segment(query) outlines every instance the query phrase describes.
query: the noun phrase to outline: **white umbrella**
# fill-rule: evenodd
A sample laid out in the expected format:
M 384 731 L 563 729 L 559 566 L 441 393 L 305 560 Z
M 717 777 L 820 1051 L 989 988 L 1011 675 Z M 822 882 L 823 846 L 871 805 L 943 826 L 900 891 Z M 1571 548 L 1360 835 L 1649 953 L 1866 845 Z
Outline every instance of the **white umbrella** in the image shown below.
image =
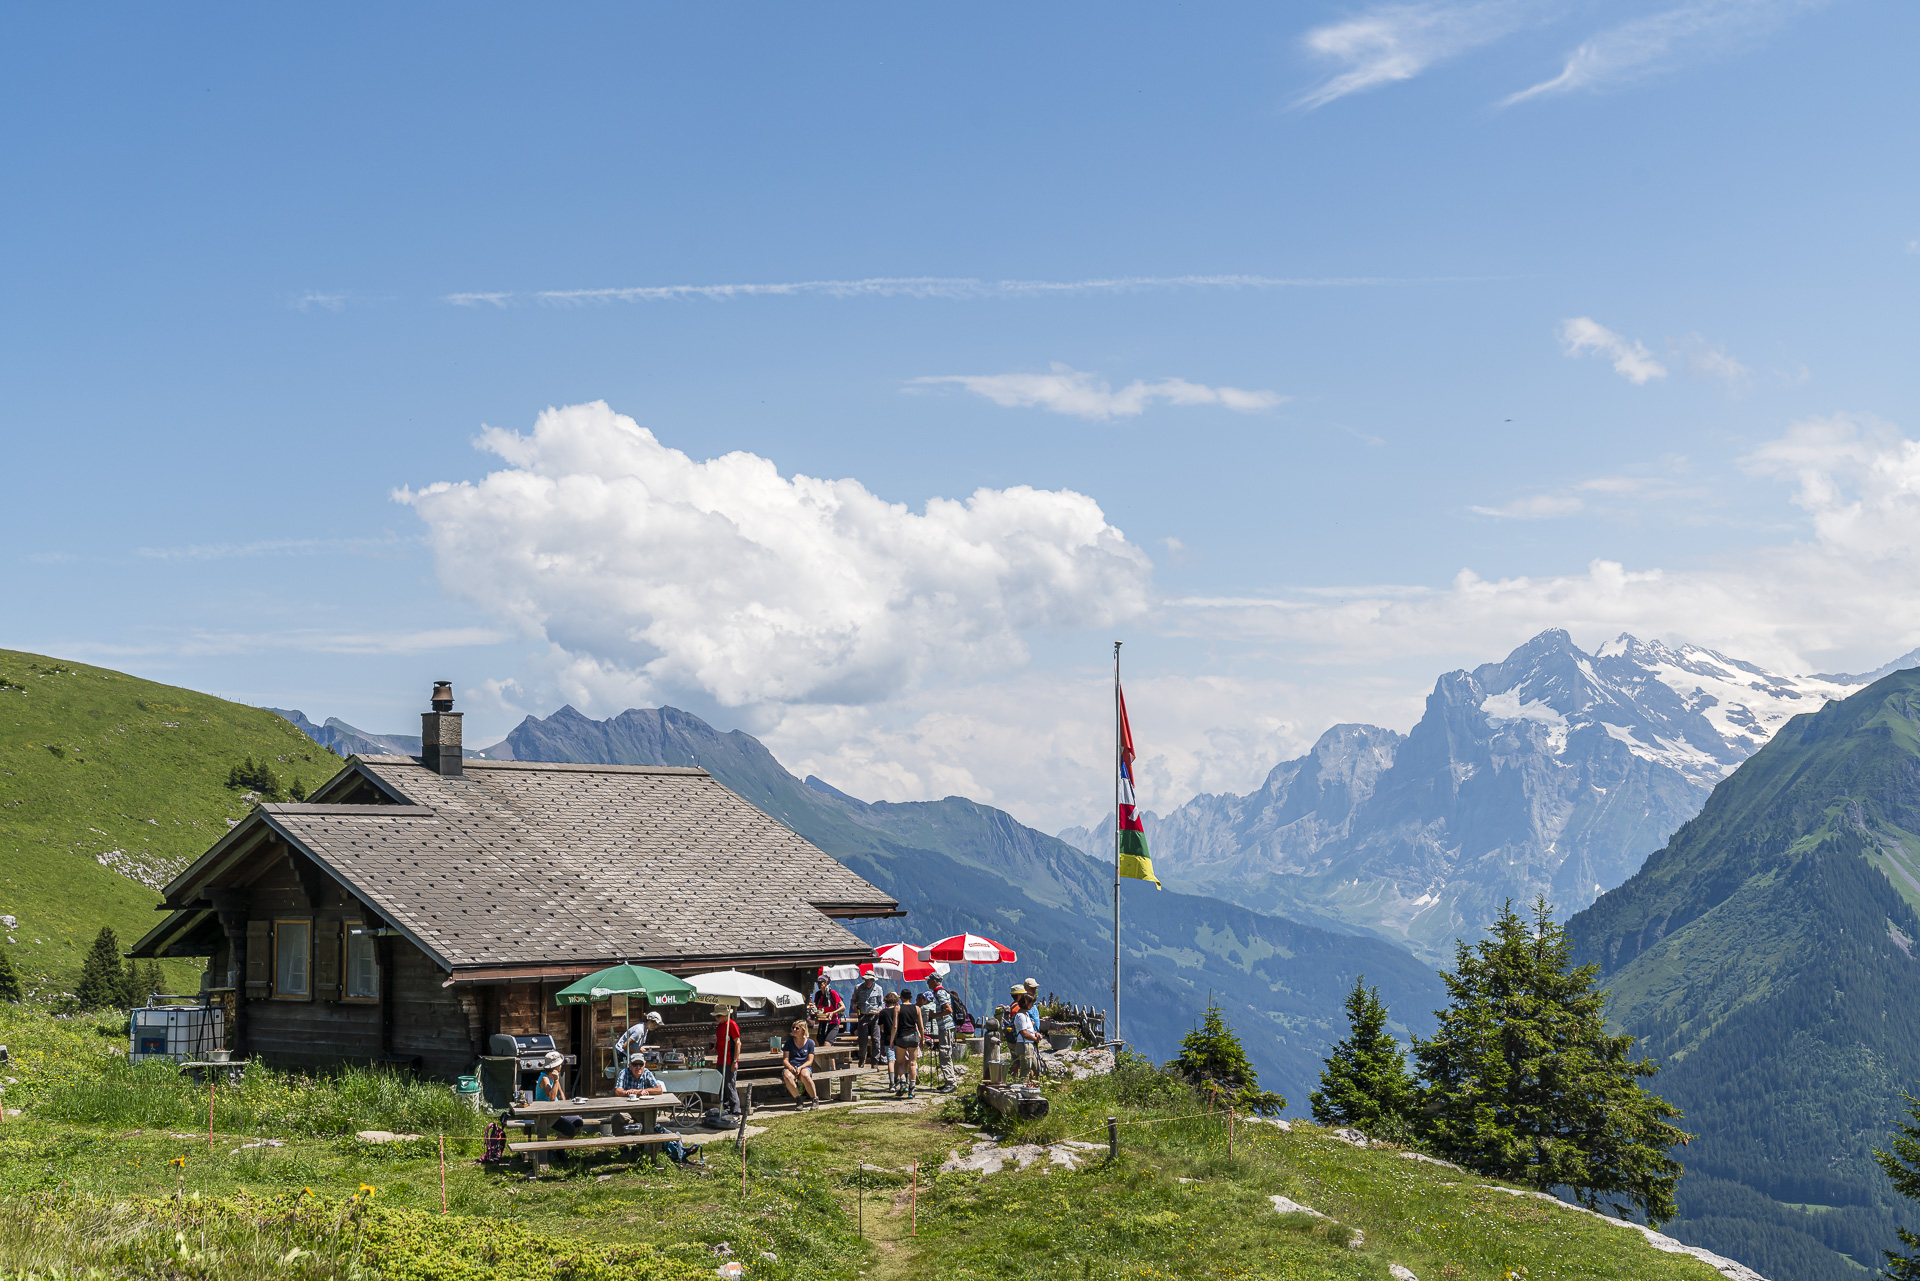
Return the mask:
M 758 1008 L 770 1004 L 779 1009 L 804 1007 L 807 999 L 800 993 L 759 976 L 735 970 L 728 970 L 688 976 L 683 980 L 696 989 L 702 996 L 735 998 L 751 1007 Z

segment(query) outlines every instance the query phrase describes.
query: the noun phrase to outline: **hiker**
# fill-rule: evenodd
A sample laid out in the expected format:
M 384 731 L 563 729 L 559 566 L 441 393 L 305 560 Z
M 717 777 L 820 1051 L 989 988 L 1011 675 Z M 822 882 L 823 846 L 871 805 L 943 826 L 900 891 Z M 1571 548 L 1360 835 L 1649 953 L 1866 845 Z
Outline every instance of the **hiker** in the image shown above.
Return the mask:
M 723 1081 L 721 1100 L 723 1111 L 730 1115 L 738 1114 L 741 1110 L 737 1084 L 739 1058 L 742 1041 L 741 1031 L 731 1008 L 722 1008 L 719 1012 L 714 1050 L 715 1063 L 722 1073 Z
M 823 1044 L 831 1044 L 837 1037 L 843 1025 L 844 1000 L 832 986 L 823 971 L 817 978 L 817 985 L 811 1002 L 815 1023 L 821 1027 L 820 1039 Z
M 1015 1073 L 1029 1080 L 1039 1074 L 1039 1048 L 1040 1038 L 1036 1008 L 1036 998 L 1029 993 L 1023 993 L 1016 1004 L 1013 1016 L 1015 1040 Z
M 921 1044 L 927 1033 L 926 1023 L 919 1003 L 913 999 L 910 991 L 902 991 L 893 1040 L 897 1053 L 896 1078 L 896 1096 L 912 1098 L 917 1090 L 918 1057 Z
M 782 1070 L 782 1079 L 791 1097 L 799 1101 L 803 1087 L 807 1098 L 796 1105 L 800 1109 L 810 1109 L 818 1106 L 817 1094 L 811 1073 L 816 1047 L 806 1019 L 794 1021 L 784 1052 L 785 1059 Z
M 956 1021 L 952 994 L 947 991 L 941 978 L 937 974 L 926 981 L 930 997 L 931 1031 L 936 1048 L 937 1068 L 941 1084 L 937 1088 L 937 1092 L 950 1093 L 956 1089 L 959 1075 L 955 1061 Z
M 876 1039 L 880 1061 L 887 1066 L 889 1085 L 897 1090 L 897 1050 L 895 1039 L 898 1026 L 900 998 L 896 992 L 885 992 L 881 1011 L 876 1020 Z
M 852 993 L 851 1008 L 856 1021 L 858 1056 L 867 1067 L 874 1067 L 883 1061 L 879 1053 L 878 1022 L 883 1006 L 883 992 L 870 973 L 863 975 Z

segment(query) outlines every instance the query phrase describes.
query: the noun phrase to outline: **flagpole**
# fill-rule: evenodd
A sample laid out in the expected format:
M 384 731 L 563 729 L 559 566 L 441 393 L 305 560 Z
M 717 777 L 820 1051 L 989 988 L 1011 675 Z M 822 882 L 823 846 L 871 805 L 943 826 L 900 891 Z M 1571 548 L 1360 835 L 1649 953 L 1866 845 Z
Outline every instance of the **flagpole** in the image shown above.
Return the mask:
M 1115 756 L 1113 773 L 1115 790 L 1114 821 L 1113 941 L 1114 945 L 1113 996 L 1113 1026 L 1109 1031 L 1108 1040 L 1117 1044 L 1120 1038 L 1121 941 L 1120 930 L 1120 855 L 1121 849 L 1120 780 L 1122 745 L 1120 674 L 1120 641 L 1114 641 L 1114 692 Z

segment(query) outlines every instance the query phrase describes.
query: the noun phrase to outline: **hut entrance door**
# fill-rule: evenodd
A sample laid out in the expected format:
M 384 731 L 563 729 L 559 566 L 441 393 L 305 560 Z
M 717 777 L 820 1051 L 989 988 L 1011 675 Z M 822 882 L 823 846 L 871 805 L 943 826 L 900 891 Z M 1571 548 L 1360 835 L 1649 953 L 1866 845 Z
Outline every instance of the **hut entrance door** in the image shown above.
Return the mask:
M 593 1049 L 589 1039 L 587 1014 L 590 1007 L 583 1005 L 569 1006 L 568 1040 L 570 1052 L 577 1056 L 577 1067 L 573 1093 L 575 1097 L 590 1096 L 595 1092 L 590 1078 L 594 1067 Z

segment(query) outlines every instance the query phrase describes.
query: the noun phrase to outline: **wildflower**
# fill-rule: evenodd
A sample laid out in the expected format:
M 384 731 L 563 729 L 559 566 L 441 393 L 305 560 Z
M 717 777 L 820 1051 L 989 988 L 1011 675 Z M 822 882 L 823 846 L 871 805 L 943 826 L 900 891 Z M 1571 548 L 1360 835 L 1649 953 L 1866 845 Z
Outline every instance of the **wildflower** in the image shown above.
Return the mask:
M 186 1158 L 183 1156 L 179 1156 L 172 1159 L 170 1164 L 177 1168 L 183 1168 L 186 1163 Z
M 376 1187 L 365 1183 L 360 1183 L 356 1197 L 362 1192 L 370 1199 L 376 1195 Z

